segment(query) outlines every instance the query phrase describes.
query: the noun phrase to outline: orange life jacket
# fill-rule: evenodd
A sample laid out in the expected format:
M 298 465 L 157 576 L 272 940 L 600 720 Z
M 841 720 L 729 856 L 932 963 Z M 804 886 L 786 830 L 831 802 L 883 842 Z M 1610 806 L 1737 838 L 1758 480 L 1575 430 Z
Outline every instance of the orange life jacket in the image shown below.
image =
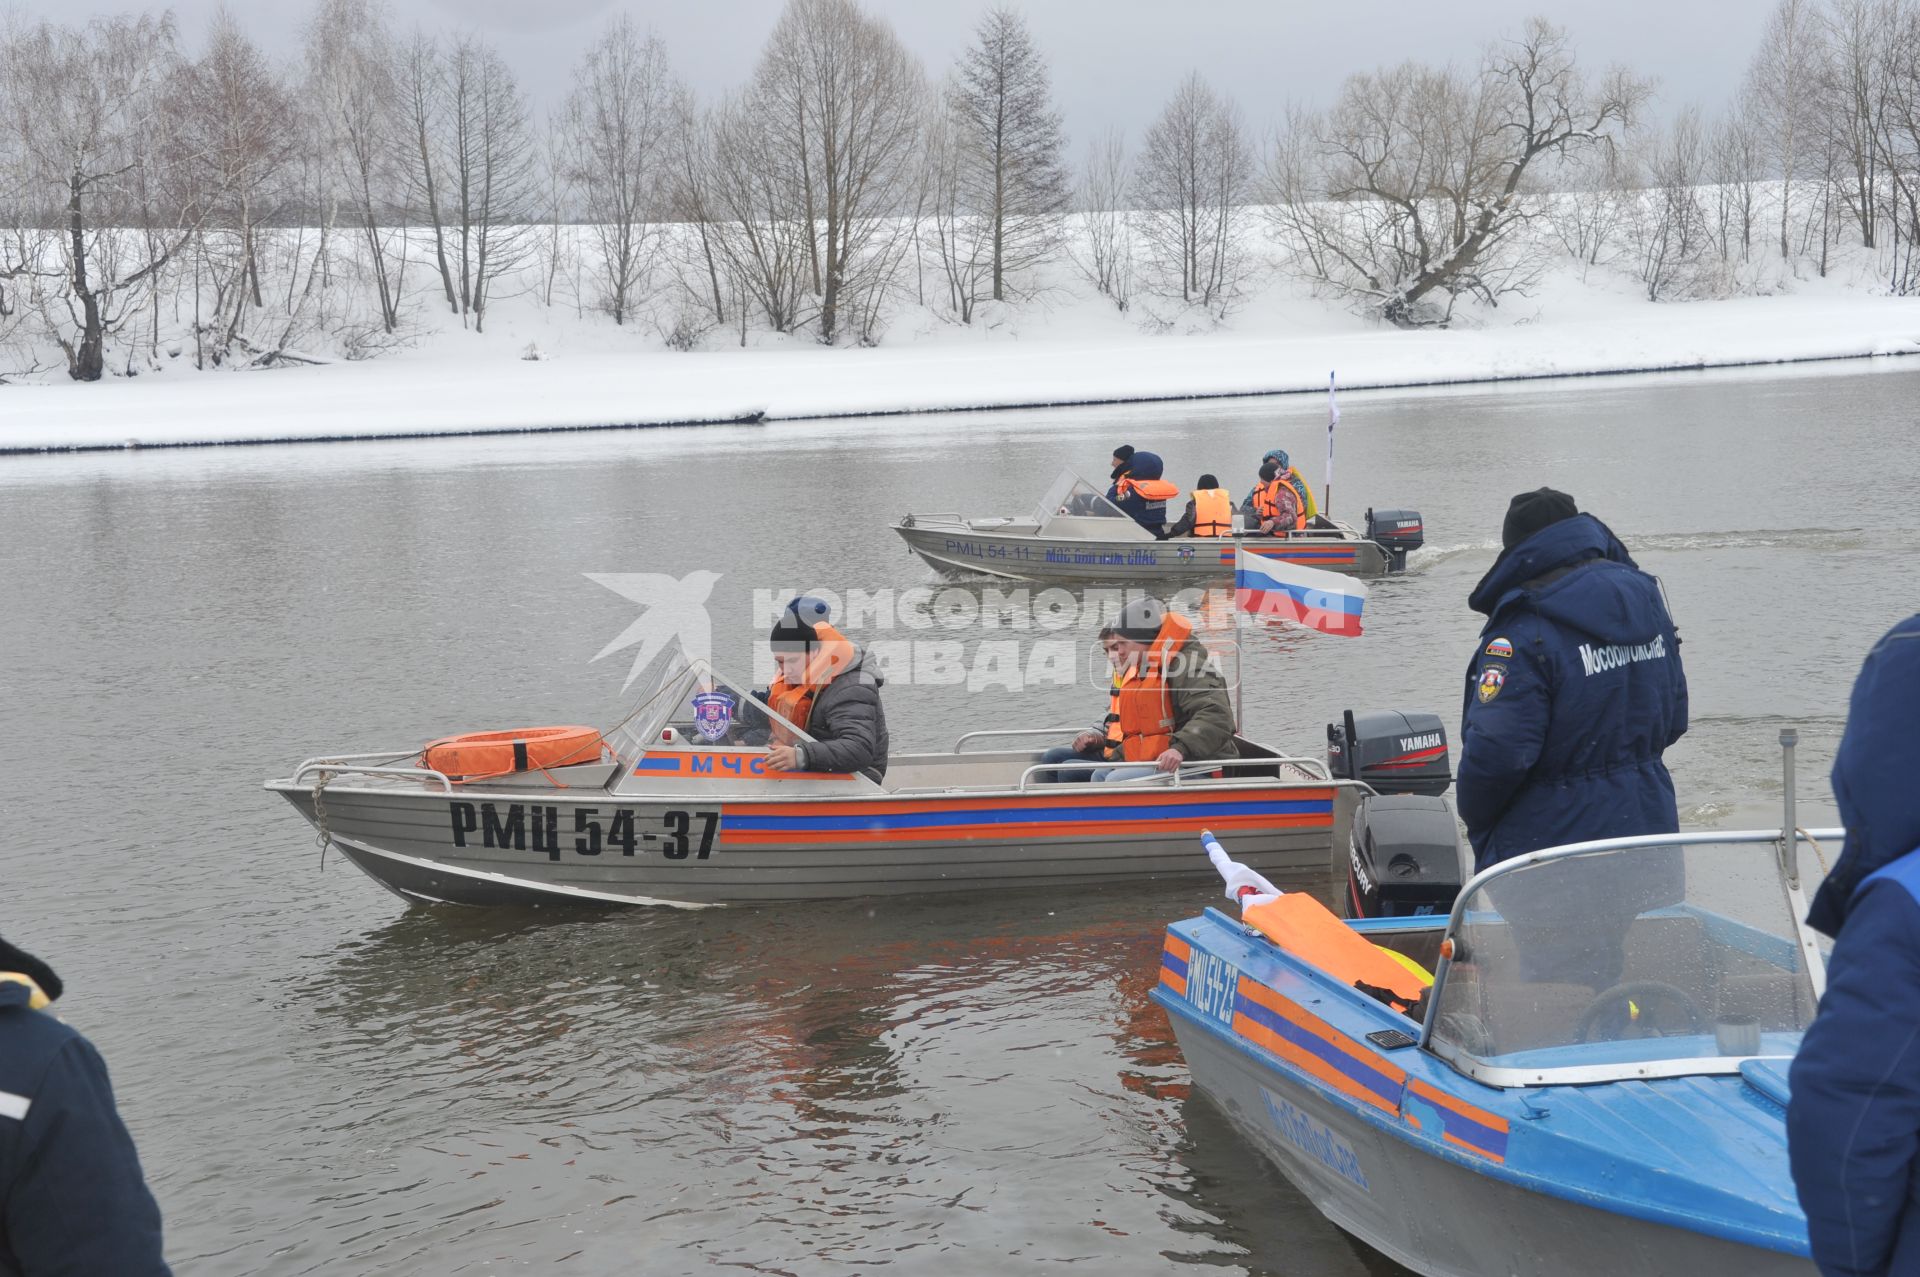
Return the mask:
M 1180 491 L 1178 485 L 1163 479 L 1137 479 L 1129 475 L 1120 477 L 1116 485 L 1116 495 L 1122 499 L 1135 492 L 1147 501 L 1157 503 L 1176 498 Z
M 1193 537 L 1226 537 L 1232 534 L 1232 507 L 1230 494 L 1224 489 L 1196 489 L 1192 494 L 1194 505 L 1194 525 L 1192 531 Z
M 1117 692 L 1122 757 L 1129 762 L 1152 762 L 1170 747 L 1175 725 L 1170 695 L 1165 680 L 1167 665 L 1186 647 L 1193 633 L 1193 623 L 1174 613 L 1168 611 L 1157 634 L 1131 680 Z
M 1283 475 L 1270 480 L 1263 481 L 1255 488 L 1254 503 L 1256 514 L 1263 520 L 1280 520 L 1282 516 L 1279 495 L 1283 488 L 1294 498 L 1294 514 L 1291 522 L 1283 526 L 1290 528 L 1301 528 L 1305 526 L 1304 508 L 1299 502 L 1298 493 Z
M 816 642 L 810 645 L 805 668 L 799 684 L 789 684 L 783 675 L 776 677 L 769 686 L 768 705 L 774 712 L 803 731 L 807 728 L 812 706 L 817 695 L 834 677 L 851 666 L 856 654 L 854 645 L 829 624 L 823 622 L 815 625 Z M 791 735 L 776 723 L 772 733 L 777 743 L 791 744 Z
M 1242 921 L 1256 928 L 1281 948 L 1344 984 L 1355 987 L 1404 1014 L 1412 1011 L 1421 1001 L 1431 984 L 1337 918 L 1326 906 L 1304 892 L 1288 892 L 1275 900 L 1243 909 Z

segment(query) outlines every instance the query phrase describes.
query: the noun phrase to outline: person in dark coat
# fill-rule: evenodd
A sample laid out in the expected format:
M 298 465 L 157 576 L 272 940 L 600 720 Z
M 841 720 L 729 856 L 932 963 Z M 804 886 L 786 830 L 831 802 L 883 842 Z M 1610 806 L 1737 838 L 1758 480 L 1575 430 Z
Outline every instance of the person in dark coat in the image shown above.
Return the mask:
M 1514 497 L 1503 528 L 1503 553 L 1470 595 L 1470 606 L 1487 617 L 1467 672 L 1457 785 L 1457 804 L 1480 869 L 1526 852 L 1575 841 L 1677 831 L 1675 790 L 1661 754 L 1688 730 L 1688 696 L 1676 631 L 1656 580 L 1640 570 L 1612 531 L 1563 493 L 1544 488 Z
M 1173 487 L 1164 483 L 1164 463 L 1156 453 L 1135 451 L 1130 457 L 1127 472 L 1116 481 L 1116 488 L 1109 498 L 1120 510 L 1156 536 L 1161 532 L 1167 521 L 1165 496 L 1153 497 L 1136 489 L 1133 485 L 1145 482 L 1150 490 Z
M 1118 487 L 1120 480 L 1129 473 L 1135 450 L 1131 445 L 1120 445 L 1114 449 L 1111 460 L 1110 486 L 1105 495 L 1107 500 L 1117 504 L 1120 498 Z
M 1190 496 L 1180 518 L 1166 528 L 1159 536 L 1162 540 L 1194 536 L 1198 521 L 1197 498 Z M 1217 477 L 1210 473 L 1199 475 L 1196 487 L 1200 491 L 1218 490 L 1220 486 Z M 1205 535 L 1210 536 L 1217 535 L 1208 530 Z
M 63 993 L 63 983 L 45 963 L 0 939 L 0 1273 L 22 1277 L 169 1277 L 170 1271 L 162 1256 L 162 1217 L 143 1176 L 133 1141 L 117 1112 L 105 1063 L 87 1039 L 43 1009 Z
M 1914 725 L 1920 706 L 1920 614 L 1896 625 L 1869 653 L 1852 692 L 1849 717 L 1830 778 L 1847 834 L 1842 853 L 1816 895 L 1807 922 L 1836 940 L 1827 965 L 1827 988 L 1790 1070 L 1789 1156 L 1816 1263 L 1827 1277 L 1887 1277 L 1920 1272 L 1920 785 L 1920 737 Z
M 768 641 L 781 676 L 767 692 L 768 703 L 812 737 L 810 741 L 773 744 L 768 763 L 775 771 L 862 772 L 877 782 L 886 774 L 889 741 L 880 692 L 884 678 L 867 667 L 865 653 L 830 625 L 828 605 L 820 599 L 804 596 L 791 600 L 774 625 Z
M 1469 597 L 1472 608 L 1488 616 L 1467 671 L 1455 798 L 1480 870 L 1531 851 L 1582 841 L 1678 831 L 1675 790 L 1661 755 L 1688 730 L 1688 698 L 1677 633 L 1656 580 L 1640 570 L 1612 531 L 1563 493 L 1544 488 L 1513 497 L 1503 528 L 1503 552 Z M 1584 865 L 1581 899 L 1567 899 L 1553 871 L 1534 871 L 1498 883 L 1492 900 L 1505 913 L 1529 979 L 1608 989 L 1624 972 L 1626 936 L 1638 914 L 1681 898 L 1684 867 L 1678 854 L 1649 853 Z

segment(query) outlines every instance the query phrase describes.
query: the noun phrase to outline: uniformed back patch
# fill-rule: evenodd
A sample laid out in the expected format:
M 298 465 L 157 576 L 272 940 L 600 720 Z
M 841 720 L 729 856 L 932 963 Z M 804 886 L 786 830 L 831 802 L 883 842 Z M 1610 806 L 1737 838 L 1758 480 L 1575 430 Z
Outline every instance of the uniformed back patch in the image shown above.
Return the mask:
M 1494 638 L 1487 646 L 1484 653 L 1488 656 L 1502 658 L 1511 658 L 1514 651 L 1512 644 L 1505 636 Z
M 1482 704 L 1490 702 L 1497 697 L 1504 685 L 1506 670 L 1503 666 L 1489 664 L 1482 669 L 1478 689 L 1478 699 Z

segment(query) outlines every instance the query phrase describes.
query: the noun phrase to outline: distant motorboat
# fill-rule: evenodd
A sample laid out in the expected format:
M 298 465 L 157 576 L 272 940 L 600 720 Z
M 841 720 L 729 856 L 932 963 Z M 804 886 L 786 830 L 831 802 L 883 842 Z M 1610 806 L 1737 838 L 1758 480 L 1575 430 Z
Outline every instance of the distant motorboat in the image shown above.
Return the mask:
M 914 552 L 942 573 L 992 576 L 1010 579 L 1199 580 L 1233 575 L 1236 547 L 1265 558 L 1367 578 L 1405 570 L 1408 553 L 1424 544 L 1424 526 L 1418 511 L 1369 509 L 1364 529 L 1319 515 L 1308 526 L 1277 537 L 1237 528 L 1231 536 L 1158 539 L 1107 499 L 1101 490 L 1069 469 L 1061 473 L 1029 516 L 970 517 L 949 513 L 911 513 L 891 526 Z

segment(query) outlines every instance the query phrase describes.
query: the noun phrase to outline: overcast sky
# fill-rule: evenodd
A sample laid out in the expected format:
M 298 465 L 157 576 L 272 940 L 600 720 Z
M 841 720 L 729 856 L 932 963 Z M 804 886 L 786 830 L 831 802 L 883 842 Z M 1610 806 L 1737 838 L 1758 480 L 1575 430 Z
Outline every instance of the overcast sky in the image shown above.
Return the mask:
M 1737 87 L 1771 6 L 1766 0 L 1291 0 L 1010 0 L 1024 12 L 1052 67 L 1056 92 L 1077 152 L 1086 138 L 1112 123 L 1137 139 L 1183 74 L 1195 68 L 1240 102 L 1249 122 L 1260 129 L 1280 118 L 1290 101 L 1326 104 L 1347 73 L 1413 58 L 1471 63 L 1481 45 L 1537 12 L 1571 29 L 1583 62 L 1599 67 L 1617 60 L 1660 80 L 1662 113 L 1693 100 L 1715 113 Z M 609 15 L 623 10 L 661 34 L 681 74 L 705 97 L 731 89 L 744 80 L 784 0 L 388 0 L 401 26 L 478 30 L 501 46 L 538 108 L 565 94 L 571 65 Z M 965 44 L 985 0 L 865 0 L 869 11 L 884 14 L 933 75 L 942 73 Z M 295 0 L 236 0 L 229 6 L 269 52 L 291 57 L 310 5 Z M 141 7 L 84 0 L 11 0 L 18 13 L 67 21 Z M 189 47 L 196 46 L 220 0 L 180 0 L 172 6 Z

